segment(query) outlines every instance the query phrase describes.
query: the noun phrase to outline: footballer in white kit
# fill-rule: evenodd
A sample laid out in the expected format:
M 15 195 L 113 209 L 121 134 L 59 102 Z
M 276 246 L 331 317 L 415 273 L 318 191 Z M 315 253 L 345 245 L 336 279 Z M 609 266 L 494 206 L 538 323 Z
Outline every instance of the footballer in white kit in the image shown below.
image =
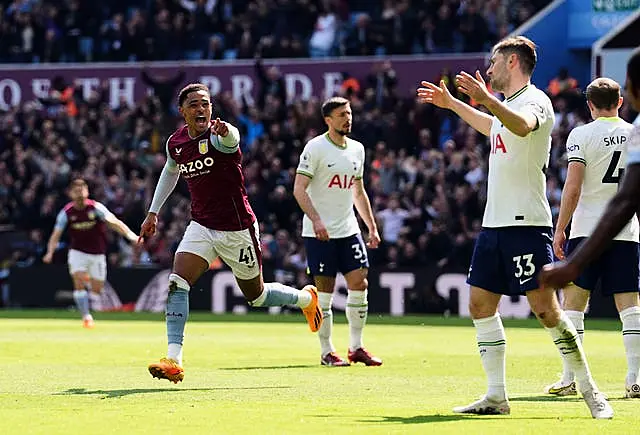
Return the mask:
M 510 414 L 510 408 L 506 387 L 506 337 L 498 308 L 502 295 L 526 295 L 532 310 L 551 336 L 562 357 L 576 374 L 577 383 L 593 418 L 612 418 L 613 412 L 604 395 L 600 393 L 590 373 L 584 352 L 575 327 L 560 307 L 555 292 L 543 288 L 538 281 L 537 272 L 553 260 L 551 227 L 552 223 L 551 211 L 546 196 L 546 173 L 550 151 L 554 115 L 551 100 L 531 83 L 531 76 L 537 61 L 536 45 L 530 40 L 521 36 L 505 38 L 493 47 L 487 75 L 494 90 L 503 93 L 506 101 L 501 101 L 489 91 L 479 70 L 473 75 L 462 71 L 455 77 L 458 90 L 489 110 L 493 117 L 452 96 L 443 81 L 440 86 L 424 81 L 417 94 L 422 100 L 453 111 L 477 131 L 489 137 L 491 143 L 486 204 L 482 230 L 477 238 L 467 281 L 471 285 L 469 309 L 477 335 L 477 343 L 483 367 L 487 377 L 487 393 L 479 400 L 468 405 L 454 408 L 454 412 L 473 414 Z
M 566 253 L 570 254 L 591 235 L 609 200 L 615 196 L 627 159 L 627 144 L 634 127 L 618 117 L 618 110 L 622 103 L 619 84 L 609 78 L 597 78 L 587 88 L 586 95 L 593 122 L 573 129 L 567 140 L 568 170 L 555 232 L 553 245 L 556 256 L 561 259 L 565 258 L 565 231 L 571 220 L 571 227 Z M 640 385 L 638 381 L 640 366 L 640 330 L 634 322 L 640 322 L 640 310 L 638 298 L 639 262 L 638 244 L 640 229 L 635 214 L 605 251 L 598 258 L 585 268 L 575 280 L 563 288 L 564 299 L 563 308 L 575 326 L 582 341 L 584 331 L 584 315 L 591 293 L 600 283 L 600 291 L 605 295 L 613 295 L 622 321 L 623 340 L 628 360 L 628 371 L 626 379 L 626 396 L 630 398 L 640 398 Z M 573 372 L 564 364 L 562 379 L 544 389 L 549 394 L 563 396 L 577 394 Z
M 491 148 L 489 161 L 487 201 L 482 225 L 483 229 L 476 242 L 467 283 L 498 294 L 517 295 L 539 288 L 536 274 L 544 265 L 553 261 L 552 246 L 552 218 L 549 204 L 546 197 L 546 170 L 550 153 L 551 141 L 550 135 L 554 121 L 553 108 L 546 94 L 530 83 L 505 100 L 505 104 L 514 111 L 526 111 L 536 116 L 538 127 L 525 137 L 518 136 L 505 127 L 497 117 L 493 117 L 490 133 Z
M 294 188 L 294 195 L 304 213 L 302 235 L 304 241 L 309 271 L 314 278 L 323 315 L 323 324 L 318 332 L 321 346 L 321 364 L 327 366 L 347 366 L 351 363 L 361 362 L 369 366 L 382 365 L 382 360 L 370 354 L 362 345 L 362 333 L 368 313 L 367 286 L 368 259 L 366 247 L 376 248 L 380 240 L 368 197 L 362 182 L 365 160 L 365 150 L 361 143 L 346 136 L 351 130 L 352 115 L 349 100 L 335 96 L 322 105 L 322 113 L 328 128 L 327 132 L 310 140 L 306 145 L 300 157 Z M 348 289 L 346 313 L 350 328 L 350 342 L 347 362 L 337 354 L 331 336 L 333 317 L 331 307 L 337 272 L 344 274 Z M 365 245 L 354 210 L 354 204 L 369 230 L 369 241 Z

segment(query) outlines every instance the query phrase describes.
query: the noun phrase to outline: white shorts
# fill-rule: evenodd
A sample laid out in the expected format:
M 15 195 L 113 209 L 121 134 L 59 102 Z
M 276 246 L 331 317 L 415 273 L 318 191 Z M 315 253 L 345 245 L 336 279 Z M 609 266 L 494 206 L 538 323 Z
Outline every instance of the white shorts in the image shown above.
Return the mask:
M 68 265 L 70 273 L 73 274 L 77 272 L 87 272 L 92 280 L 106 281 L 107 269 L 106 255 L 102 254 L 89 254 L 78 250 L 70 249 L 68 253 Z
M 192 220 L 188 226 L 176 252 L 187 252 L 200 256 L 210 264 L 218 256 L 230 267 L 235 277 L 241 280 L 249 280 L 258 276 L 261 272 L 262 261 L 259 240 L 259 229 L 257 221 L 250 228 L 239 231 L 221 231 L 209 229 Z

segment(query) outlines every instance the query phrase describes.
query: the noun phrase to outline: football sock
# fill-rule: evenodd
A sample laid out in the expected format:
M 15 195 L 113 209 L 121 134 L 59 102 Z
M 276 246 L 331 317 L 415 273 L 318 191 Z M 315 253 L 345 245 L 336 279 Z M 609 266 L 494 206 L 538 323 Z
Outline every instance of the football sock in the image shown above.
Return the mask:
M 368 304 L 367 295 L 368 291 L 366 289 L 363 291 L 348 290 L 348 293 L 346 305 L 346 316 L 348 320 L 350 332 L 350 344 L 349 349 L 354 351 L 363 346 L 362 339 L 364 326 L 366 323 L 368 312 Z
M 333 318 L 332 307 L 333 293 L 319 292 L 318 293 L 319 304 L 323 313 L 323 322 L 318 332 L 318 336 L 321 344 L 321 354 L 322 356 L 335 351 L 332 341 L 332 334 Z
M 638 379 L 640 368 L 640 307 L 634 306 L 619 312 L 622 324 L 623 341 L 627 357 L 628 367 L 628 371 L 626 379 L 626 385 L 632 385 L 638 383 Z
M 249 302 L 249 305 L 259 307 L 264 306 L 268 307 L 275 306 L 296 305 L 302 308 L 306 307 L 311 301 L 311 296 L 309 292 L 296 289 L 276 282 L 266 283 L 265 282 L 263 291 L 259 297 L 254 300 Z
M 578 311 L 566 310 L 565 312 L 568 318 L 576 329 L 580 342 L 583 342 L 584 332 L 584 314 L 582 311 Z M 567 384 L 574 381 L 574 373 L 570 368 L 566 360 L 563 357 L 563 371 L 562 380 L 563 384 Z
M 172 273 L 169 277 L 169 291 L 167 299 L 166 314 L 166 320 L 168 343 L 168 349 L 167 356 L 172 359 L 176 360 L 181 366 L 182 362 L 182 347 L 184 336 L 184 331 L 189 313 L 189 294 L 190 286 L 188 282 L 178 275 Z
M 487 376 L 488 386 L 487 397 L 498 401 L 507 399 L 506 386 L 506 366 L 505 362 L 506 344 L 505 332 L 501 320 L 500 316 L 497 312 L 495 315 L 485 318 L 472 320 L 476 329 L 478 347 L 483 367 Z
M 81 314 L 83 319 L 89 318 L 90 314 L 89 301 L 89 294 L 87 290 L 73 290 L 73 298 L 78 309 Z
M 560 352 L 563 359 L 569 368 L 575 374 L 576 382 L 581 393 L 596 388 L 595 384 L 591 376 L 581 342 L 578 337 L 578 334 L 573 324 L 569 319 L 564 311 L 560 311 L 560 319 L 557 327 L 546 328 Z

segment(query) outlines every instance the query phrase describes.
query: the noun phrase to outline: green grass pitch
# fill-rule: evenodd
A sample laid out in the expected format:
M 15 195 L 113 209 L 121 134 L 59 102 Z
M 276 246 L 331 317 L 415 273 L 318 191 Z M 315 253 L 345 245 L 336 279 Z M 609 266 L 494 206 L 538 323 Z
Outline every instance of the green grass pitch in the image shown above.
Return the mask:
M 592 370 L 601 389 L 608 395 L 617 414 L 612 421 L 594 421 L 581 399 L 545 397 L 541 392 L 545 385 L 555 380 L 561 366 L 559 355 L 545 331 L 532 320 L 506 320 L 508 348 L 507 370 L 512 416 L 461 416 L 452 414 L 451 407 L 469 403 L 484 392 L 485 382 L 475 344 L 475 334 L 469 320 L 426 317 L 393 318 L 372 316 L 365 332 L 365 345 L 384 360 L 383 367 L 320 368 L 318 342 L 299 315 L 277 316 L 258 315 L 236 316 L 192 315 L 185 338 L 185 381 L 178 386 L 150 378 L 146 365 L 165 354 L 165 327 L 161 314 L 97 314 L 95 330 L 84 330 L 75 313 L 58 311 L 0 311 L 0 434 L 313 434 L 317 433 L 372 434 L 448 433 L 455 434 L 556 433 L 560 434 L 637 433 L 640 428 L 640 400 L 622 400 L 626 363 L 617 321 L 587 321 L 585 343 Z M 334 328 L 334 343 L 345 357 L 349 333 L 343 315 L 338 314 Z

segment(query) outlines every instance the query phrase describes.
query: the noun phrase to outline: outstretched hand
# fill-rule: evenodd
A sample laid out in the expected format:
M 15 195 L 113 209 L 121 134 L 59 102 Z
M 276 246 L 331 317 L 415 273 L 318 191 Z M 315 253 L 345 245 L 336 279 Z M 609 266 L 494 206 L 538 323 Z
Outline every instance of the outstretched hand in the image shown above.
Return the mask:
M 456 83 L 459 91 L 467 95 L 480 104 L 484 104 L 492 97 L 481 74 L 477 69 L 474 77 L 463 70 L 456 77 Z
M 427 81 L 422 81 L 421 84 L 423 87 L 417 89 L 417 95 L 422 102 L 433 104 L 442 108 L 450 108 L 454 100 L 454 98 L 449 91 L 444 81 L 440 80 L 439 86 Z
M 217 135 L 222 137 L 226 137 L 229 133 L 229 129 L 226 123 L 220 120 L 220 118 L 216 118 L 211 128 L 212 132 Z

